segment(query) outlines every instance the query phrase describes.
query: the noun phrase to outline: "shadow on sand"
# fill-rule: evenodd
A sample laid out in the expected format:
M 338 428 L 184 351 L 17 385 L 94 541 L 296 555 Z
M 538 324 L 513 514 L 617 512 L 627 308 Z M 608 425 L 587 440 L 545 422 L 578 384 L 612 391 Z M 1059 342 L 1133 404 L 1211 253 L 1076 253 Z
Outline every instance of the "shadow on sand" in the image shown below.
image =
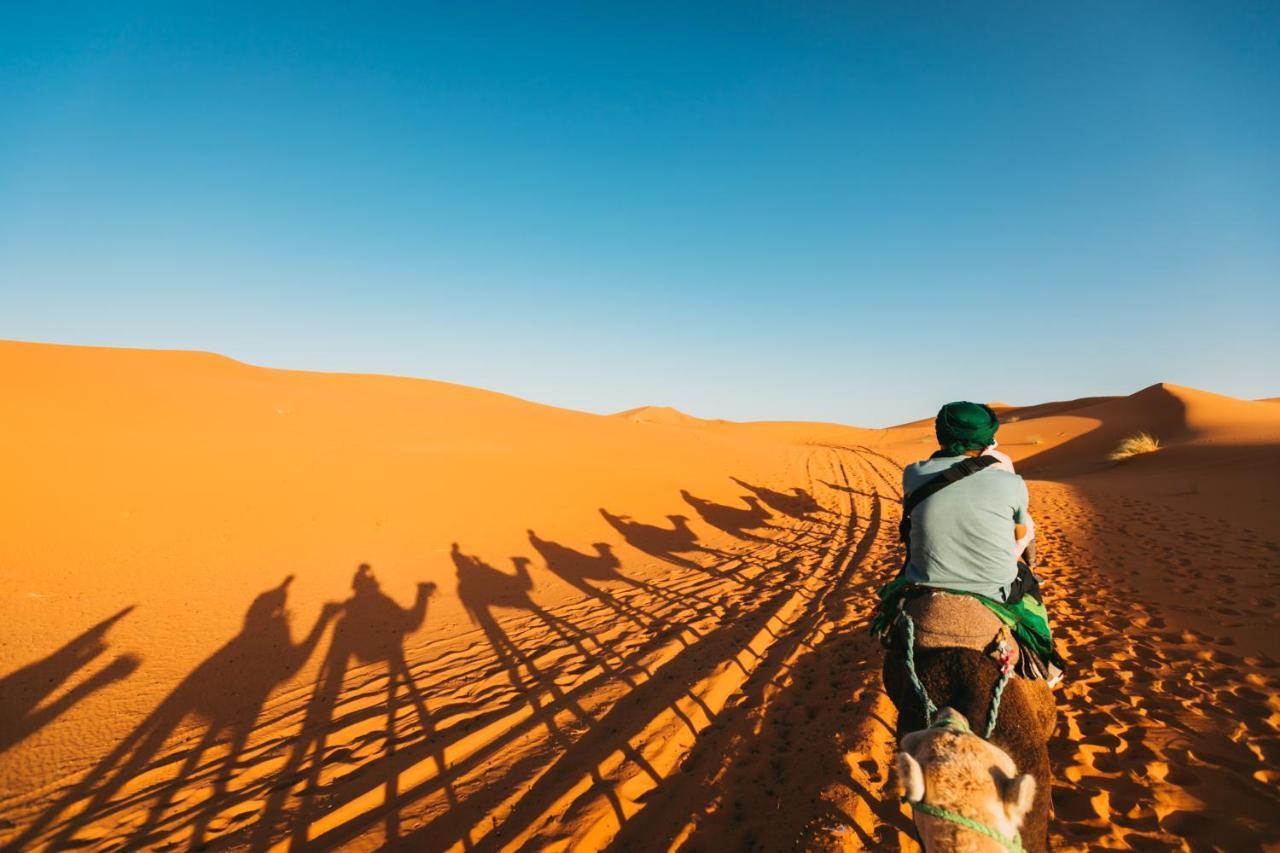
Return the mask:
M 238 767 L 238 761 L 265 701 L 274 688 L 293 677 L 311 654 L 335 608 L 327 606 L 305 639 L 294 645 L 285 604 L 291 575 L 279 585 L 258 595 L 247 610 L 241 631 L 185 678 L 160 705 L 76 785 L 45 811 L 11 845 L 18 850 L 33 841 L 43 829 L 82 801 L 88 800 L 57 832 L 48 845 L 54 849 L 72 848 L 77 833 L 91 823 L 124 810 L 148 808 L 146 821 L 127 839 L 131 848 L 154 846 L 168 833 L 159 825 L 175 794 L 197 776 L 212 780 L 213 792 L 187 819 L 193 823 L 190 847 L 201 847 L 208 822 L 225 804 L 228 783 Z M 192 718 L 207 724 L 196 745 L 162 757 L 162 750 L 183 723 Z M 178 761 L 176 773 L 161 781 L 124 788 L 144 771 Z M 224 733 L 230 741 L 226 755 L 211 766 L 200 766 L 202 757 Z
M 335 717 L 352 664 L 385 666 L 386 683 L 383 738 L 384 796 L 388 802 L 396 801 L 398 780 L 394 764 L 399 726 L 397 693 L 402 687 L 416 714 L 417 722 L 430 741 L 434 734 L 432 717 L 406 663 L 403 647 L 404 638 L 425 623 L 428 600 L 435 591 L 434 583 L 419 583 L 413 606 L 404 609 L 382 590 L 369 564 L 360 564 L 352 580 L 352 595 L 335 609 L 341 611 L 299 734 L 295 740 L 252 839 L 255 849 L 266 846 L 281 823 L 290 822 L 292 847 L 306 847 L 310 822 L 327 809 L 326 790 L 321 782 L 321 772 L 332 759 L 326 743 L 331 731 L 345 722 Z M 384 813 L 386 840 L 399 837 L 399 811 L 391 808 Z M 305 780 L 297 805 L 286 814 L 285 804 L 290 791 L 298 780 Z M 444 771 L 444 755 L 438 750 L 434 755 L 439 773 Z M 445 791 L 453 802 L 452 788 Z
M 46 702 L 56 691 L 107 650 L 105 635 L 114 624 L 133 611 L 132 605 L 100 622 L 71 640 L 46 658 L 26 666 L 0 679 L 0 752 L 6 751 L 56 719 L 79 702 L 101 688 L 125 678 L 137 669 L 140 659 L 131 655 L 120 655 L 51 702 Z

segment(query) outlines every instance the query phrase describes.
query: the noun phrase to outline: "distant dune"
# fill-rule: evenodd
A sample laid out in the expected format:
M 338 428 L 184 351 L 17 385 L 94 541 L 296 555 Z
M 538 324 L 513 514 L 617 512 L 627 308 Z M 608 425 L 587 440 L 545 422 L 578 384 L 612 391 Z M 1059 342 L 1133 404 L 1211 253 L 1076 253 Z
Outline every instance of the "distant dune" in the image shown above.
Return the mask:
M 900 466 L 934 450 L 931 420 L 881 430 L 803 422 L 733 423 L 651 406 L 599 417 L 431 380 L 264 369 L 214 355 L 0 342 L 6 417 L 1 508 L 9 534 L 0 576 L 0 842 L 20 849 L 266 847 L 446 849 L 567 847 L 833 849 L 909 846 L 909 818 L 885 799 L 893 710 L 879 688 L 879 650 L 864 629 L 874 590 L 896 571 Z M 1000 442 L 1030 479 L 1049 598 L 1069 652 L 1077 649 L 1054 756 L 1060 782 L 1054 839 L 1063 847 L 1280 842 L 1275 795 L 1276 598 L 1280 407 L 1159 384 L 1129 396 L 1001 408 Z M 1105 458 L 1121 439 L 1140 430 L 1160 438 L 1159 451 L 1114 464 Z
M 709 421 L 689 415 L 672 407 L 664 406 L 643 406 L 617 413 L 613 416 L 634 422 L 691 425 L 704 425 L 708 423 L 728 423 L 724 421 Z

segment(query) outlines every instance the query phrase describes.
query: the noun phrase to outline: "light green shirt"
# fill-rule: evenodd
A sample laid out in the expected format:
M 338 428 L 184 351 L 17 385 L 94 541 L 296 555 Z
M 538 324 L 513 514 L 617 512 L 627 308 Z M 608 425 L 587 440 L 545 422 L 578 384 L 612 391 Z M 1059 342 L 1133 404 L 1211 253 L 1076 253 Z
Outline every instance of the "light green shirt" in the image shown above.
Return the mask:
M 912 513 L 909 560 L 906 569 L 908 577 L 913 583 L 975 593 L 1003 602 L 1017 573 L 1017 561 L 1013 552 L 1015 523 L 1026 523 L 1029 497 L 1025 483 L 1019 475 L 992 468 L 986 468 L 947 486 L 925 500 Z M 907 466 L 903 474 L 904 495 L 965 457 L 951 456 L 927 459 Z

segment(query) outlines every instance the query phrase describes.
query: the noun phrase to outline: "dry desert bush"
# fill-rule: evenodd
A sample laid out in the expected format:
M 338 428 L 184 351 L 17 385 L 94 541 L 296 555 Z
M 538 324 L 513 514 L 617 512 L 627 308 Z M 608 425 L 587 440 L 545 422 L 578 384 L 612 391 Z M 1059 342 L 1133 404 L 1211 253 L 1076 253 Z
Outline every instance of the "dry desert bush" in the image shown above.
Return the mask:
M 1121 461 L 1135 456 L 1153 452 L 1160 449 L 1160 443 L 1157 438 L 1144 431 L 1127 437 L 1107 456 L 1110 461 Z

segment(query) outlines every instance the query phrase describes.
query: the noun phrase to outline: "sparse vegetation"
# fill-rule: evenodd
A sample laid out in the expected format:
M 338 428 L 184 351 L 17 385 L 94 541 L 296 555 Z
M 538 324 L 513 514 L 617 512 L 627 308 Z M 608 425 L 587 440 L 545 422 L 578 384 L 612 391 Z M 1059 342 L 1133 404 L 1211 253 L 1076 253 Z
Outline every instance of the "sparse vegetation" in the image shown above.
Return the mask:
M 1127 437 L 1107 456 L 1110 461 L 1121 461 L 1135 456 L 1158 451 L 1161 446 L 1158 438 L 1144 431 Z
M 1043 437 L 1037 434 L 1033 434 L 1028 437 L 1027 443 L 1031 445 L 1039 445 L 1043 443 Z

